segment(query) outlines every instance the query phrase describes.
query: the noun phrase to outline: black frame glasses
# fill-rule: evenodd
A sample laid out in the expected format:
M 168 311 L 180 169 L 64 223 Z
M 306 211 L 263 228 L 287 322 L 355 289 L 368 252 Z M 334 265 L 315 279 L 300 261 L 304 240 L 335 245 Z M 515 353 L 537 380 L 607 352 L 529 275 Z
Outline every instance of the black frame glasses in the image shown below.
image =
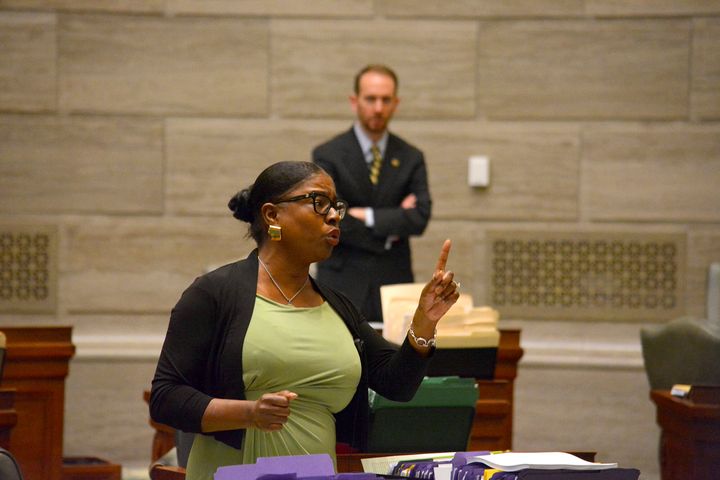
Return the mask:
M 305 199 L 310 198 L 313 200 L 313 206 L 314 210 L 318 215 L 325 216 L 327 215 L 331 208 L 333 208 L 337 211 L 340 218 L 342 220 L 347 212 L 348 204 L 344 200 L 338 199 L 333 202 L 330 197 L 322 193 L 316 192 L 312 192 L 273 202 L 276 204 L 288 202 L 294 202 Z M 327 199 L 327 207 L 322 211 L 322 206 L 321 204 L 322 200 L 318 201 L 318 197 L 322 197 L 323 199 Z

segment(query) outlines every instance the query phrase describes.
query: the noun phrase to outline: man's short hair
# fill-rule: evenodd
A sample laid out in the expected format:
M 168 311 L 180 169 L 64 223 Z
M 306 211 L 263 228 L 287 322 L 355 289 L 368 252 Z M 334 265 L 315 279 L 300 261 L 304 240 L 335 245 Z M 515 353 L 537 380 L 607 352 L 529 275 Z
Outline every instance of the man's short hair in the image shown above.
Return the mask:
M 359 71 L 356 75 L 354 81 L 354 91 L 357 96 L 359 94 L 361 77 L 365 74 L 369 72 L 373 72 L 383 74 L 388 76 L 392 78 L 395 86 L 394 93 L 397 94 L 398 86 L 398 78 L 395 72 L 389 67 L 385 65 L 381 64 L 369 64 Z

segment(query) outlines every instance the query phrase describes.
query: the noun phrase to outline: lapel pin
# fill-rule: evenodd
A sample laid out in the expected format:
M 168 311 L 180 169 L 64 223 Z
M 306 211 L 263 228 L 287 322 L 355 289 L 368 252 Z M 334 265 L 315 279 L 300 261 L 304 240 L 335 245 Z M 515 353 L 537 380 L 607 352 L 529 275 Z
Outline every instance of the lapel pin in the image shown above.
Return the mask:
M 391 161 L 391 165 L 396 168 L 400 166 L 400 162 L 397 158 L 393 158 Z

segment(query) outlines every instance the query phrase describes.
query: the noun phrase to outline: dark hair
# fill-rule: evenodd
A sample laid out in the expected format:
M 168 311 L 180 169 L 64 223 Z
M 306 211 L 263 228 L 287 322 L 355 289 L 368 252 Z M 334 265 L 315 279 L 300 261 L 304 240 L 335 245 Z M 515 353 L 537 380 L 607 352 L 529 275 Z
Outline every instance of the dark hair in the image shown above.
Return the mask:
M 311 162 L 284 161 L 273 164 L 261 172 L 253 184 L 234 195 L 228 203 L 228 208 L 232 211 L 235 218 L 250 224 L 248 235 L 254 239 L 259 246 L 266 237 L 265 224 L 260 215 L 260 210 L 263 204 L 276 202 L 285 194 L 310 177 L 325 172 L 322 168 Z
M 356 75 L 354 79 L 354 91 L 357 96 L 360 90 L 360 82 L 363 75 L 369 72 L 373 72 L 383 74 L 391 77 L 394 82 L 395 87 L 393 92 L 396 94 L 398 90 L 399 85 L 398 78 L 394 71 L 389 67 L 385 65 L 381 64 L 369 64 L 360 70 Z

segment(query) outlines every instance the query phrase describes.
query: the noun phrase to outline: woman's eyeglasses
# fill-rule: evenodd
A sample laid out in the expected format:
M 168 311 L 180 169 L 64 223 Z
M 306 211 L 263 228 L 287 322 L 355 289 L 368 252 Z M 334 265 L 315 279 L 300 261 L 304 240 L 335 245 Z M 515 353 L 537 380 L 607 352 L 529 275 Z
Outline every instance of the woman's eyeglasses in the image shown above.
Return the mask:
M 311 192 L 305 194 L 274 202 L 276 204 L 287 202 L 293 202 L 309 198 L 313 199 L 313 207 L 316 213 L 323 216 L 327 215 L 331 208 L 334 208 L 337 212 L 341 220 L 343 219 L 347 211 L 347 203 L 343 200 L 339 199 L 333 202 L 327 195 L 316 192 Z

